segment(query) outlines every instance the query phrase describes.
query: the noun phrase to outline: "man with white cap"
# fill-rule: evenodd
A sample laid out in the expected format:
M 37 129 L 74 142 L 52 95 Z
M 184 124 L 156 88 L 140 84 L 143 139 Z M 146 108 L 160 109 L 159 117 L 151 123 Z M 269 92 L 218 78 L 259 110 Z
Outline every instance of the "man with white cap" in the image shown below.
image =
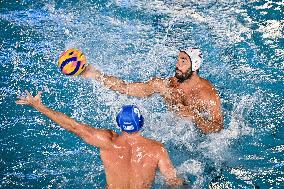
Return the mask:
M 179 51 L 178 60 L 176 65 L 175 76 L 168 78 L 153 78 L 146 82 L 138 82 L 130 83 L 113 76 L 106 76 L 89 64 L 86 69 L 81 75 L 86 78 L 92 78 L 101 82 L 108 87 L 123 94 L 139 97 L 146 97 L 158 92 L 164 99 L 168 106 L 169 110 L 170 110 L 183 117 L 191 119 L 195 122 L 197 127 L 205 134 L 219 131 L 223 129 L 223 117 L 221 111 L 221 103 L 217 92 L 210 82 L 198 76 L 198 74 L 202 61 L 202 54 L 199 48 L 188 48 L 190 49 Z

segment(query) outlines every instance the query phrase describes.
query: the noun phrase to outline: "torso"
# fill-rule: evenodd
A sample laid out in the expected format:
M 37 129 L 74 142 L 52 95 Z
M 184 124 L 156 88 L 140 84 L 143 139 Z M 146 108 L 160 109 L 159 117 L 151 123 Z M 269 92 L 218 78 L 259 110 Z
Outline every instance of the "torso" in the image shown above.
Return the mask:
M 160 148 L 160 143 L 142 137 L 134 143 L 132 144 L 121 136 L 118 135 L 113 141 L 114 145 L 112 149 L 101 150 L 101 156 L 105 169 L 107 181 L 107 188 L 121 188 L 125 189 L 130 188 L 136 189 L 143 188 L 150 188 L 152 182 L 153 182 L 158 163 L 158 152 Z
M 192 111 L 197 111 L 201 113 L 206 113 L 207 108 L 207 104 L 211 102 L 212 101 L 216 101 L 218 97 L 216 91 L 212 85 L 206 80 L 198 77 L 198 78 L 192 87 L 190 83 L 178 83 L 176 79 L 174 78 L 170 78 L 167 82 L 164 92 L 165 93 L 161 93 L 161 94 L 164 98 L 170 110 L 175 112 L 176 113 L 186 117 L 186 114 L 191 112 Z M 184 112 L 187 111 L 189 112 Z

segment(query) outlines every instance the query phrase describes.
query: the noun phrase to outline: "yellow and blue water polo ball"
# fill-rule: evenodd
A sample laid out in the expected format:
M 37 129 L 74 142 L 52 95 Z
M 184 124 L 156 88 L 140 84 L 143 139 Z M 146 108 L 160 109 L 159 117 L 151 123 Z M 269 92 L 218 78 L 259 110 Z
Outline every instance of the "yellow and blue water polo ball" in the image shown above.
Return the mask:
M 62 73 L 66 75 L 76 76 L 80 74 L 81 72 L 85 70 L 87 64 L 86 59 L 86 58 L 82 52 L 82 51 L 79 50 L 74 48 L 72 48 L 65 51 L 61 54 L 59 59 L 58 61 L 58 65 Z

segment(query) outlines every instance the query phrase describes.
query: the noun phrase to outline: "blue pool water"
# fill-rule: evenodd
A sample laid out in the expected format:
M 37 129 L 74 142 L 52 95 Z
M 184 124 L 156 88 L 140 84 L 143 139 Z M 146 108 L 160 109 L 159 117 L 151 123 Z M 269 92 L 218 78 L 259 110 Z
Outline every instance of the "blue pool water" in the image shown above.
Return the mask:
M 0 130 L 1 134 L 0 177 L 0 188 L 103 188 L 105 184 L 105 177 L 98 149 L 85 144 L 76 136 L 64 130 L 30 107 L 16 105 L 15 100 L 26 88 L 34 93 L 42 89 L 44 103 L 55 110 L 63 112 L 82 122 L 101 128 L 116 129 L 114 117 L 122 104 L 134 103 L 140 107 L 146 119 L 143 135 L 163 142 L 167 148 L 179 174 L 191 182 L 192 188 L 265 188 L 284 188 L 284 134 L 283 119 L 284 41 L 283 36 L 284 14 L 284 2 L 280 0 L 257 1 L 253 0 L 227 0 L 178 1 L 173 0 L 155 1 L 137 0 L 89 1 L 39 1 L 24 0 L 20 1 L 0 1 L 0 79 Z M 57 58 L 64 49 L 75 47 L 83 50 L 89 62 L 107 74 L 117 76 L 128 81 L 145 81 L 154 76 L 168 77 L 173 75 L 178 50 L 190 46 L 196 46 L 202 49 L 205 58 L 199 74 L 213 83 L 221 97 L 225 124 L 225 128 L 221 133 L 205 136 L 199 133 L 191 122 L 178 118 L 167 110 L 162 98 L 158 94 L 146 99 L 141 99 L 118 94 L 103 87 L 94 81 L 63 76 L 57 68 Z M 162 177 L 158 174 L 152 188 L 165 188 Z

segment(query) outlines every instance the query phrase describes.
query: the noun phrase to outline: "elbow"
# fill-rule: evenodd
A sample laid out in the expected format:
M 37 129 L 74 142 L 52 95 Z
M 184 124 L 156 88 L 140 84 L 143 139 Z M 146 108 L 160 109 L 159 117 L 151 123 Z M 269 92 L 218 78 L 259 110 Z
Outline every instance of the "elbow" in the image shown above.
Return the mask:
M 185 183 L 183 179 L 179 178 L 175 177 L 177 178 L 167 179 L 166 181 L 167 185 L 173 187 L 181 186 L 185 184 L 183 183 Z
M 223 118 L 218 119 L 216 122 L 212 123 L 215 125 L 214 130 L 215 128 L 214 132 L 219 132 L 224 129 Z
M 144 97 L 148 97 L 152 95 L 153 94 L 152 91 L 145 90 L 141 89 L 143 90 L 137 90 L 126 87 L 124 87 L 120 89 L 119 92 L 123 94 L 125 94 L 131 96 L 142 98 Z
M 152 89 L 144 88 L 141 87 L 139 90 L 132 91 L 132 93 L 135 95 L 133 96 L 144 98 L 142 97 L 147 97 L 151 96 L 154 92 Z
M 201 131 L 205 134 L 215 133 L 219 132 L 224 129 L 223 124 L 222 122 L 214 122 L 210 123 L 205 123 L 205 126 L 201 127 L 200 128 Z
M 114 83 L 110 86 L 110 90 L 111 89 L 118 92 L 122 94 L 127 94 L 128 88 L 128 86 L 126 82 L 121 80 L 119 81 L 118 81 Z
M 109 87 L 111 90 L 118 92 L 122 94 L 127 94 L 127 92 L 126 85 L 124 84 L 121 84 L 117 85 L 113 85 Z

